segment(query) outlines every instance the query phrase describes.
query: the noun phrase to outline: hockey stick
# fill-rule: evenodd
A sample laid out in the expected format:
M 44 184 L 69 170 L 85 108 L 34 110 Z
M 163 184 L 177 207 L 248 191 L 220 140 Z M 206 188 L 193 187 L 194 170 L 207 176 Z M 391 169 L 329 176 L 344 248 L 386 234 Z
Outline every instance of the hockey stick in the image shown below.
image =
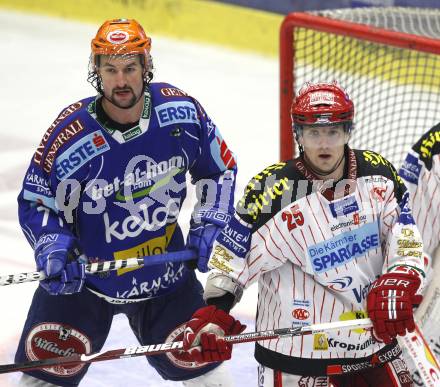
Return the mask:
M 170 342 L 141 346 L 133 346 L 124 348 L 89 354 L 78 354 L 62 357 L 58 357 L 26 362 L 0 365 L 0 374 L 19 371 L 27 371 L 58 366 L 71 366 L 83 363 L 89 363 L 108 360 L 127 358 L 132 357 L 156 355 L 183 349 L 183 341 Z M 332 330 L 345 329 L 352 329 L 367 328 L 372 326 L 371 319 L 356 319 L 358 320 L 339 321 L 327 323 L 315 324 L 302 327 L 286 328 L 238 334 L 224 337 L 227 342 L 234 344 L 278 338 L 305 335 Z
M 98 262 L 85 265 L 85 270 L 87 274 L 92 274 L 125 268 L 134 268 L 142 266 L 148 266 L 170 262 L 178 262 L 191 260 L 197 258 L 197 254 L 195 250 L 183 250 L 179 251 L 136 258 L 132 258 L 110 261 Z M 43 271 L 36 271 L 34 272 L 20 273 L 0 276 L 0 286 L 44 280 L 46 277 Z

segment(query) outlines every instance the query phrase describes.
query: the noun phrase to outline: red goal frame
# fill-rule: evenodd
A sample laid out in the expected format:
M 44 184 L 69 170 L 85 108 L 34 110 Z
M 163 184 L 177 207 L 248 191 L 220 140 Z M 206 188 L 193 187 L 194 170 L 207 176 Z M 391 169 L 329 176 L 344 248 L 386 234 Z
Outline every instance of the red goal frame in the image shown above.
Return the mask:
M 280 125 L 280 159 L 285 160 L 294 157 L 294 141 L 292 133 L 292 126 L 290 113 L 292 102 L 294 97 L 295 81 L 293 72 L 294 68 L 295 49 L 294 32 L 294 28 L 306 28 L 321 32 L 325 32 L 340 35 L 348 36 L 368 41 L 407 49 L 436 54 L 440 54 L 440 41 L 432 38 L 428 38 L 417 35 L 393 31 L 366 25 L 332 19 L 326 17 L 314 15 L 306 13 L 291 13 L 286 16 L 281 25 L 280 32 Z

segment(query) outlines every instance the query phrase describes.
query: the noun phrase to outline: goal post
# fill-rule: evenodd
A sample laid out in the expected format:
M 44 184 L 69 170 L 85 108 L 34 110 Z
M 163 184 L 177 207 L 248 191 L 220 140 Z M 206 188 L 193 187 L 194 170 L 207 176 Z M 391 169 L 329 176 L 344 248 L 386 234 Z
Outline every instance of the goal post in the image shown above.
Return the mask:
M 369 149 L 379 152 L 399 168 L 406 154 L 419 137 L 440 120 L 440 10 L 413 8 L 390 7 L 386 8 L 366 8 L 325 11 L 314 13 L 292 13 L 286 16 L 280 28 L 280 156 L 282 160 L 291 158 L 295 153 L 295 148 L 290 111 L 294 96 L 305 82 L 330 82 L 335 80 L 346 89 L 355 105 L 354 129 L 350 143 L 354 148 Z

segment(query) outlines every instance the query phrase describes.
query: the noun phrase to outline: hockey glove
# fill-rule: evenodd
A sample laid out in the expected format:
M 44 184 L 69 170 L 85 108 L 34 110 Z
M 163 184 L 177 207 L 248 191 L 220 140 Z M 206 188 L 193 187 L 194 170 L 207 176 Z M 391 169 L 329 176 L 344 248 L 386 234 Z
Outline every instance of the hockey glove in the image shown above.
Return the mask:
M 418 305 L 422 300 L 422 295 L 416 294 L 419 289 L 421 281 L 417 272 L 412 268 L 405 266 L 399 266 L 391 272 L 384 274 L 375 281 L 367 297 L 367 306 L 368 314 L 373 324 L 373 335 L 378 339 L 388 345 L 397 335 L 404 336 L 407 331 L 412 332 L 415 328 L 415 324 L 413 314 L 413 307 Z
M 74 256 L 73 249 L 74 251 L 75 240 L 73 237 L 63 234 L 47 234 L 40 237 L 35 249 L 35 257 L 38 270 L 44 272 L 47 278 L 44 280 L 40 281 L 40 285 L 51 295 L 63 295 L 75 293 L 81 291 L 85 277 L 85 265 L 80 263 L 76 259 L 68 263 L 68 258 Z
M 184 332 L 183 345 L 184 349 L 188 351 L 190 358 L 198 363 L 215 362 L 227 360 L 231 358 L 232 350 L 232 345 L 223 339 L 223 335 L 232 335 L 241 333 L 246 329 L 246 325 L 242 324 L 229 314 L 213 305 L 199 308 L 194 314 L 191 319 L 186 325 Z
M 196 250 L 198 253 L 197 267 L 199 271 L 204 273 L 209 271 L 208 264 L 213 245 L 217 237 L 230 219 L 230 215 L 220 212 L 206 211 L 203 216 L 199 219 L 200 221 L 191 225 L 188 236 L 186 248 Z

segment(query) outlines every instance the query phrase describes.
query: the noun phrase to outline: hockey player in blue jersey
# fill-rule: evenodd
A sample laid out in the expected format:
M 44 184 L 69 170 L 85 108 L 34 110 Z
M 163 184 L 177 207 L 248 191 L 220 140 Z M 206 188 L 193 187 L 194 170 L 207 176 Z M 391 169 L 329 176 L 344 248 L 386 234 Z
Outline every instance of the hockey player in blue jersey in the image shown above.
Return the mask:
M 47 277 L 36 290 L 16 353 L 16 362 L 100 351 L 106 340 L 114 314 L 124 313 L 141 345 L 160 343 L 181 337 L 185 323 L 197 309 L 204 305 L 202 298 L 203 290 L 195 275 L 195 265 L 202 272 L 207 271 L 207 262 L 213 242 L 230 217 L 232 211 L 236 164 L 233 154 L 229 151 L 216 126 L 199 103 L 183 91 L 169 84 L 152 82 L 151 40 L 135 20 L 119 19 L 104 22 L 93 41 L 88 80 L 98 90 L 98 95 L 74 103 L 64 109 L 45 133 L 31 161 L 18 199 L 20 224 L 27 239 L 34 249 L 37 269 L 44 271 Z M 194 362 L 184 352 L 146 358 L 164 379 L 182 381 L 185 386 L 228 386 L 228 372 L 218 363 L 206 365 Z M 186 247 L 198 250 L 198 260 L 191 265 L 169 262 L 144 268 L 126 269 L 94 275 L 85 274 L 84 263 L 123 259 L 180 250 Z M 82 364 L 77 366 L 48 368 L 23 374 L 20 383 L 27 386 L 78 386 L 89 366 Z M 177 220 L 186 193 L 185 172 L 191 175 L 198 197 L 186 243 Z M 236 334 L 240 327 L 225 333 Z

